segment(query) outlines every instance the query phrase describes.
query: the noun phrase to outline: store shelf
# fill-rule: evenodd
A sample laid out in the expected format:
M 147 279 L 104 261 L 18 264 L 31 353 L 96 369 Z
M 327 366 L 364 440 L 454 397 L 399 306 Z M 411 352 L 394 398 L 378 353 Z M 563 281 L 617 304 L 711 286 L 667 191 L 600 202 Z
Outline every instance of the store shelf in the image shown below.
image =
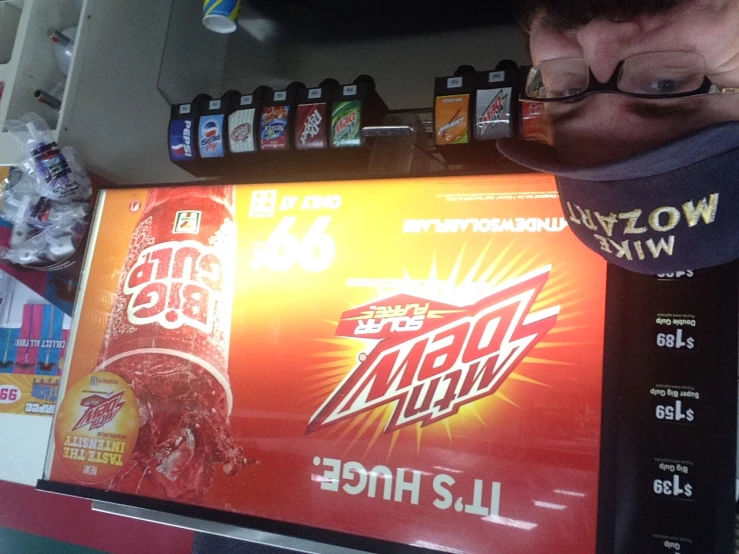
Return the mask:
M 0 66 L 0 76 L 5 76 L 6 89 L 0 104 L 0 121 L 16 118 L 31 110 L 39 112 L 52 123 L 54 137 L 62 145 L 71 145 L 77 148 L 88 169 L 113 182 L 130 183 L 192 180 L 192 176 L 169 163 L 165 133 L 169 117 L 169 95 L 166 87 L 160 90 L 160 73 L 165 72 L 166 81 L 180 93 L 193 96 L 198 92 L 208 92 L 207 84 L 212 83 L 214 90 L 219 90 L 225 60 L 227 38 L 205 30 L 200 23 L 200 4 L 187 0 L 177 0 L 109 2 L 72 0 L 24 0 L 11 62 Z M 38 88 L 49 90 L 64 77 L 56 66 L 54 51 L 45 33 L 50 26 L 63 29 L 79 22 L 75 50 L 57 125 L 53 112 L 33 99 L 33 91 Z M 0 165 L 12 165 L 22 160 L 21 148 L 7 132 L 0 132 Z
M 192 181 L 194 177 L 170 163 L 166 135 L 170 110 L 168 98 L 160 89 L 160 73 L 168 68 L 169 74 L 177 74 L 177 89 L 190 97 L 201 91 L 204 75 L 213 73 L 212 81 L 219 84 L 226 52 L 226 38 L 204 30 L 200 24 L 200 5 L 190 0 L 129 0 L 121 2 L 87 0 L 82 17 L 86 19 L 74 62 L 74 78 L 67 93 L 67 105 L 59 134 L 59 143 L 76 147 L 89 170 L 115 183 L 125 184 Z M 179 54 L 168 63 L 167 48 L 171 36 L 173 41 L 172 46 Z M 204 69 L 210 63 L 209 73 Z
M 48 38 L 47 31 L 51 26 L 61 30 L 80 24 L 81 10 L 84 4 L 79 0 L 15 0 L 7 3 L 14 9 L 20 10 L 17 29 L 9 61 L 0 66 L 0 81 L 4 82 L 4 90 L 0 104 L 0 122 L 16 119 L 31 111 L 38 113 L 46 120 L 56 137 L 66 115 L 66 93 L 62 99 L 62 107 L 58 115 L 53 109 L 38 102 L 32 95 L 37 88 L 49 92 L 66 78 L 58 68 L 53 47 Z M 1 131 L 0 136 L 0 165 L 11 165 L 22 160 L 23 156 L 20 146 L 7 131 Z M 72 82 L 75 78 L 73 62 L 68 81 Z M 81 25 L 78 34 L 82 33 L 83 29 Z

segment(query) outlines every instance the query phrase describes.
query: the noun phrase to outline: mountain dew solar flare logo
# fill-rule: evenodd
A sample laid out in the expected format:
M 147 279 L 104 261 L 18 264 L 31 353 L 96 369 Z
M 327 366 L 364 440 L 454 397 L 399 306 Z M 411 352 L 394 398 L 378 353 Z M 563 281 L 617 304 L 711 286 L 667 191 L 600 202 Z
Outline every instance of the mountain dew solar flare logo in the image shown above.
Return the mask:
M 393 405 L 391 416 L 384 430 L 385 434 L 416 423 L 423 427 L 456 414 L 462 406 L 495 393 L 509 375 L 556 323 L 560 307 L 555 306 L 533 312 L 532 308 L 549 277 L 551 266 L 546 266 L 500 285 L 494 292 L 471 305 L 457 306 L 406 295 L 396 295 L 343 313 L 335 335 L 376 341 L 375 345 L 359 357 L 359 361 L 310 419 L 307 433 L 384 406 Z

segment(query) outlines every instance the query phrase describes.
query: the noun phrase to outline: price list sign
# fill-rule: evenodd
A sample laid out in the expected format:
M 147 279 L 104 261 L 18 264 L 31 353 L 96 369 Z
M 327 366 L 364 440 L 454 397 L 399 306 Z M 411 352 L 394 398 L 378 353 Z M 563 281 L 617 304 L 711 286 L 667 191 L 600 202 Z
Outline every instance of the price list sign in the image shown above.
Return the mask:
M 600 544 L 603 552 L 618 554 L 641 552 L 649 554 L 702 553 L 723 554 L 733 550 L 734 482 L 736 444 L 737 358 L 737 264 L 717 268 L 685 271 L 655 276 L 640 275 L 613 268 L 609 272 L 608 317 L 604 389 L 614 394 L 604 396 L 604 431 L 613 438 L 604 441 L 602 459 Z M 615 490 L 615 500 L 609 506 L 605 491 Z M 605 523 L 611 513 L 616 518 L 611 525 Z M 624 513 L 631 519 L 625 524 Z

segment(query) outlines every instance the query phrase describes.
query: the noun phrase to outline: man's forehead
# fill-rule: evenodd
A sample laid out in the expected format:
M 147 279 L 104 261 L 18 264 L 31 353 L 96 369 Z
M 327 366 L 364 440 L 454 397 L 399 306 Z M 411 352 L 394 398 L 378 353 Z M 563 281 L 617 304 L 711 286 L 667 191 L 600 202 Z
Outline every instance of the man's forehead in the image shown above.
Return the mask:
M 695 2 L 700 0 L 526 0 L 522 5 L 522 18 L 525 26 L 529 29 L 535 18 L 541 17 L 546 24 L 560 30 L 567 30 L 580 27 L 595 19 L 601 18 L 613 21 L 630 21 L 648 16 L 666 13 L 686 4 Z

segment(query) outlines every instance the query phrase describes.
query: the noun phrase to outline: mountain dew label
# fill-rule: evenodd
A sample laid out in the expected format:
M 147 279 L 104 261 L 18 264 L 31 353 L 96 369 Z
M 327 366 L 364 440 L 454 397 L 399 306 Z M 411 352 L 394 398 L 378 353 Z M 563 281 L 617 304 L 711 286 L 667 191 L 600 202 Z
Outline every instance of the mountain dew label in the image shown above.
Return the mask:
M 362 142 L 361 135 L 361 101 L 353 101 L 335 102 L 332 112 L 332 117 L 331 138 L 333 147 L 354 147 L 361 146 Z

